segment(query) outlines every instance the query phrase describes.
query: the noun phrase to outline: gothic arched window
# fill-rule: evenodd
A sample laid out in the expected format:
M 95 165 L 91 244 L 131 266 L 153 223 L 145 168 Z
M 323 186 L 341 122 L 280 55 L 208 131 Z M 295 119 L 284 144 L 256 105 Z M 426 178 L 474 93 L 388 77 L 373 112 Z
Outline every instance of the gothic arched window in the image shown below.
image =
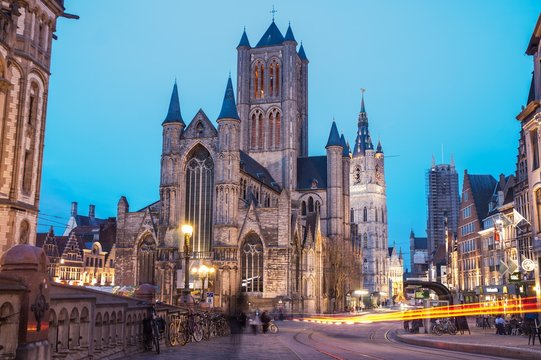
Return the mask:
M 194 252 L 206 252 L 211 251 L 212 228 L 213 216 L 214 172 L 214 166 L 212 158 L 208 150 L 199 144 L 192 150 L 187 162 L 186 169 L 186 190 L 185 213 L 185 221 L 193 226 L 193 235 L 192 239 Z
M 308 212 L 311 213 L 314 211 L 314 202 L 312 197 L 310 196 L 308 199 Z
M 152 236 L 147 235 L 141 242 L 138 248 L 137 255 L 138 265 L 137 269 L 138 277 L 138 283 L 141 284 L 147 283 L 152 284 L 154 283 L 154 267 L 156 259 L 156 243 Z
M 263 113 L 259 110 L 255 110 L 251 117 L 251 136 L 250 143 L 252 149 L 263 149 L 264 137 L 263 139 L 264 132 Z
M 264 76 L 264 64 L 259 61 L 255 63 L 254 69 L 253 82 L 254 96 L 257 100 L 264 97 L 265 82 L 264 81 L 265 74 Z
M 384 212 L 384 208 L 382 208 L 381 211 L 381 222 L 384 223 L 385 223 Z
M 241 248 L 240 254 L 241 256 L 241 271 L 242 283 L 241 281 L 242 292 L 263 292 L 263 260 L 264 256 L 263 249 L 263 245 L 258 235 L 254 233 L 250 233 L 246 238 Z
M 28 244 L 29 242 L 29 234 L 30 232 L 29 225 L 28 221 L 24 220 L 23 220 L 20 225 L 20 229 L 19 244 Z
M 363 220 L 364 222 L 368 221 L 367 209 L 368 208 L 364 207 L 363 212 Z
M 301 208 L 301 213 L 302 215 L 306 215 L 306 202 L 304 201 L 302 201 Z
M 270 64 L 269 67 L 269 95 L 272 96 L 278 96 L 280 91 L 280 79 L 279 81 L 280 73 L 280 66 L 277 60 L 273 59 Z
M 321 205 L 319 201 L 316 201 L 315 206 L 316 212 L 320 213 L 320 207 Z
M 363 248 L 367 249 L 368 247 L 368 238 L 367 233 L 364 233 L 363 238 Z
M 274 144 L 275 148 L 276 148 L 280 147 L 281 143 L 281 115 L 279 111 L 276 111 L 274 126 Z
M 375 222 L 378 222 L 378 211 L 376 207 L 375 210 Z

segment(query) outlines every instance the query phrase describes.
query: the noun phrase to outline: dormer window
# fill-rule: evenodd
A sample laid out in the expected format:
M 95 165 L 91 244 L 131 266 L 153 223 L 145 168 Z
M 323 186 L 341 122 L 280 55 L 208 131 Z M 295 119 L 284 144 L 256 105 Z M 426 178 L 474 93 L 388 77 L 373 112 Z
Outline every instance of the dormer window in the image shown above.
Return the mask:
M 317 179 L 313 178 L 315 179 L 312 179 L 311 186 L 312 189 L 317 189 L 318 185 L 318 183 Z

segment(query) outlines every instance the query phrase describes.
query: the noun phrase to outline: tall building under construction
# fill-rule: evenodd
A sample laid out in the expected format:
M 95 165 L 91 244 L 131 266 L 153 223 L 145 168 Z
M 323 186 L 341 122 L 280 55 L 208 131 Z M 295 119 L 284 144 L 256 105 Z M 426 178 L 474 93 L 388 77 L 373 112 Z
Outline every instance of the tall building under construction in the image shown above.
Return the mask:
M 426 187 L 428 212 L 427 229 L 427 244 L 429 262 L 440 244 L 444 245 L 446 237 L 446 228 L 452 233 L 457 232 L 459 204 L 460 204 L 458 192 L 458 175 L 455 168 L 454 162 L 451 158 L 451 164 L 440 164 L 436 165 L 433 159 L 431 168 L 426 172 Z

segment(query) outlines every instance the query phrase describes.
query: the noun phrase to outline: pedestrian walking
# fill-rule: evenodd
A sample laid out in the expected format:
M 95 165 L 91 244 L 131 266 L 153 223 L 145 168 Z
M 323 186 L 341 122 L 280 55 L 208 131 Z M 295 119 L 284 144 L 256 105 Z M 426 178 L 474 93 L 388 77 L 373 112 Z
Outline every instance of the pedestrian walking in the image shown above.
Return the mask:
M 260 318 L 259 311 L 256 311 L 252 319 L 250 319 L 250 324 L 252 328 L 254 335 L 257 335 L 258 328 L 262 323 Z
M 243 333 L 246 325 L 247 317 L 245 313 L 243 312 L 241 312 L 237 318 L 240 332 Z
M 501 315 L 497 315 L 496 320 L 495 318 L 496 334 L 500 335 L 504 335 L 505 334 L 504 327 L 505 321 Z
M 268 331 L 269 326 L 271 319 L 267 311 L 263 311 L 262 316 L 261 314 L 261 319 L 263 331 L 263 332 L 265 335 Z

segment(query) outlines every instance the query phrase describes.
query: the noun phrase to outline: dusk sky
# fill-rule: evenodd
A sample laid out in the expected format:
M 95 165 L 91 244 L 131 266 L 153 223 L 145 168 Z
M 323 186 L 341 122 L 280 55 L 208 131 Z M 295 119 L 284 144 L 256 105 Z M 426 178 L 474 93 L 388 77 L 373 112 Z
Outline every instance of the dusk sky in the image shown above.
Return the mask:
M 409 233 L 412 228 L 418 236 L 426 236 L 425 172 L 430 167 L 433 153 L 438 163 L 454 157 L 461 185 L 464 169 L 473 174 L 514 174 L 520 125 L 515 118 L 526 102 L 531 79 L 532 59 L 524 53 L 541 9 L 541 2 L 532 0 L 408 1 L 192 1 L 158 0 L 152 2 L 135 0 L 67 1 L 66 12 L 80 15 L 80 20 L 59 19 L 53 48 L 40 205 L 39 230 L 44 232 L 53 224 L 57 235 L 63 232 L 69 216 L 71 201 L 78 201 L 80 214 L 87 214 L 89 204 L 96 204 L 96 217 L 104 218 L 116 215 L 117 202 L 122 194 L 127 197 L 132 212 L 158 200 L 162 128 L 175 78 L 178 82 L 182 117 L 188 123 L 201 107 L 215 124 L 230 71 L 236 88 L 237 48 L 244 26 L 253 47 L 271 23 L 272 4 L 276 7 L 275 21 L 284 35 L 289 21 L 297 41 L 302 42 L 309 60 L 309 155 L 323 155 L 333 117 L 350 143 L 354 142 L 360 105 L 360 88 L 366 88 L 365 99 L 372 139 L 381 140 L 386 158 L 387 197 L 390 245 L 402 246 L 405 257 L 409 257 Z

